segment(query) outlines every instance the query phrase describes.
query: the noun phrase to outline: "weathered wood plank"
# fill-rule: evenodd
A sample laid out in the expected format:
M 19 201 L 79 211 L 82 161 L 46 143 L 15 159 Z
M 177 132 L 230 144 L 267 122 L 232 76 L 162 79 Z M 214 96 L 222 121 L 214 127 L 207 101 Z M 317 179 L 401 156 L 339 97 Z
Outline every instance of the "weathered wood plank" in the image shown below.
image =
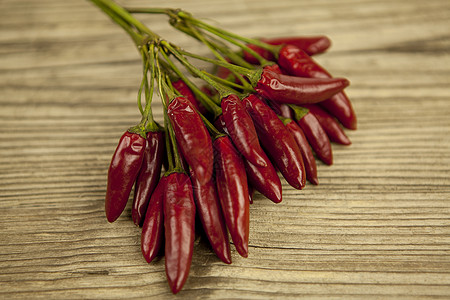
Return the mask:
M 180 296 L 190 299 L 311 299 L 450 298 L 450 35 L 449 2 L 441 0 L 385 1 L 361 0 L 335 1 L 267 1 L 245 0 L 194 1 L 168 0 L 154 5 L 186 8 L 198 16 L 212 20 L 232 31 L 248 36 L 269 36 L 326 34 L 332 38 L 333 46 L 328 53 L 316 58 L 334 74 L 347 77 L 353 82 L 348 91 L 359 118 L 359 130 L 347 132 L 353 143 L 350 147 L 333 145 L 334 166 L 318 165 L 320 186 L 308 186 L 300 193 L 283 182 L 284 198 L 282 204 L 275 205 L 258 194 L 251 208 L 250 258 L 243 259 L 233 250 L 233 265 L 224 265 L 213 255 L 203 235 L 197 237 L 190 276 Z M 87 1 L 25 0 L 2 0 L 0 7 L 0 298 L 11 299 L 150 298 L 171 299 L 164 272 L 164 258 L 147 265 L 140 253 L 139 229 L 133 226 L 129 209 L 112 225 L 105 221 L 103 209 L 107 167 L 117 141 L 123 130 L 139 120 L 136 98 L 141 72 L 139 57 L 128 37 Z M 141 16 L 161 35 L 199 53 L 208 53 L 199 44 L 171 30 L 163 17 Z M 162 120 L 161 106 L 156 104 L 154 110 L 156 120 Z M 144 0 L 126 2 L 131 6 L 150 5 Z

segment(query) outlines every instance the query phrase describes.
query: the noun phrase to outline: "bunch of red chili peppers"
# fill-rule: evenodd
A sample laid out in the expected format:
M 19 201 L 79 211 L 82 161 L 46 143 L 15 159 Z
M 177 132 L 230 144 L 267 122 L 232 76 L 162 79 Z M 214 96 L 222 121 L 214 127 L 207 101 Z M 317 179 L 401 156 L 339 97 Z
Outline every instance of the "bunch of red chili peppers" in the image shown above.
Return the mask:
M 350 141 L 342 128 L 356 129 L 356 118 L 350 102 L 343 90 L 349 83 L 346 79 L 333 77 L 310 57 L 325 51 L 331 44 L 325 36 L 284 38 L 265 40 L 248 39 L 210 25 L 181 10 L 165 9 L 126 9 L 109 0 L 92 0 L 132 37 L 141 55 L 143 63 L 143 76 L 138 95 L 138 106 L 142 115 L 140 123 L 126 131 L 121 138 L 109 168 L 105 207 L 108 221 L 113 223 L 125 209 L 133 187 L 132 219 L 137 226 L 142 226 L 141 250 L 149 264 L 164 248 L 167 279 L 173 293 L 180 291 L 188 276 L 192 257 L 197 215 L 215 253 L 224 263 L 231 264 L 230 237 L 237 252 L 244 257 L 248 257 L 249 225 L 249 209 L 254 189 L 276 203 L 282 202 L 282 189 L 277 170 L 291 186 L 300 190 L 305 187 L 306 180 L 313 184 L 318 184 L 315 156 L 327 165 L 333 164 L 331 141 L 348 146 Z M 172 26 L 196 39 L 208 47 L 215 58 L 204 57 L 187 51 L 161 38 L 131 15 L 131 13 L 152 13 L 167 14 Z M 151 108 L 152 98 L 156 90 L 164 106 L 164 125 L 154 122 Z M 191 60 L 199 60 L 213 64 L 216 68 L 216 73 L 198 69 Z M 194 84 L 193 76 L 202 79 L 203 85 Z M 142 95 L 146 102 L 142 106 Z

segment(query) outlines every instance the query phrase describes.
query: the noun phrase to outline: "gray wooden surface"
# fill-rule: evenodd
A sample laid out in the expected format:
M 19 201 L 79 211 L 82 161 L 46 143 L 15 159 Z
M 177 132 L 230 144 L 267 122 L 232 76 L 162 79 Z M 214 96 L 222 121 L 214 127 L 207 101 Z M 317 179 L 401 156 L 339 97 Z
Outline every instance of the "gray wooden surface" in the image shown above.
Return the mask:
M 140 230 L 133 226 L 129 210 L 114 225 L 106 222 L 103 210 L 107 168 L 118 139 L 125 129 L 139 121 L 135 98 L 141 76 L 139 56 L 125 33 L 88 1 L 26 0 L 0 0 L 0 299 L 55 299 L 120 298 L 253 299 L 344 298 L 374 299 L 450 298 L 450 98 L 450 2 L 445 0 L 414 0 L 394 1 L 366 0 L 304 1 L 295 0 L 263 1 L 259 0 L 127 1 L 128 5 L 181 7 L 237 33 L 247 36 L 327 35 L 334 41 L 330 51 L 316 59 L 334 74 L 349 78 L 353 84 L 347 89 L 359 118 L 358 131 L 346 131 L 354 143 L 348 147 L 333 145 L 335 164 L 329 167 L 319 163 L 319 187 L 308 185 L 301 193 L 284 184 L 284 201 L 276 206 L 258 194 L 251 208 L 250 254 L 246 260 L 233 253 L 233 265 L 225 265 L 216 258 L 203 239 L 197 239 L 190 276 L 182 292 L 176 297 L 171 295 L 165 278 L 163 257 L 148 266 L 140 254 Z M 142 16 L 149 26 L 167 39 L 206 55 L 206 50 L 195 42 L 169 28 L 165 18 Z M 156 108 L 156 118 L 161 119 L 161 110 Z

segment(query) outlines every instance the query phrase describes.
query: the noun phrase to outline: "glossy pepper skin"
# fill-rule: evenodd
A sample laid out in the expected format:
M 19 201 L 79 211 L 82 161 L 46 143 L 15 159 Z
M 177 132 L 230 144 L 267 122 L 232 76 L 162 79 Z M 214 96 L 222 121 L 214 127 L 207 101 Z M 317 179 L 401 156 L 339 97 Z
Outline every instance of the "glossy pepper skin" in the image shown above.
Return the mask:
M 234 147 L 230 139 L 226 136 L 222 136 L 215 139 L 213 143 L 215 152 L 215 164 L 216 184 L 219 198 L 227 227 L 230 233 L 233 242 L 238 253 L 243 257 L 248 257 L 249 223 L 249 194 L 247 182 L 247 178 L 243 161 Z
M 291 76 L 280 74 L 266 68 L 264 68 L 260 78 L 255 87 L 257 93 L 268 99 L 281 103 L 287 103 L 299 105 L 315 103 L 320 102 L 329 98 L 335 94 L 343 90 L 349 83 L 347 79 L 341 78 L 306 78 Z
M 166 187 L 166 177 L 162 177 L 158 183 L 151 196 L 143 224 L 141 236 L 141 251 L 146 261 L 149 263 L 158 255 L 164 236 L 164 215 L 163 206 Z
M 331 41 L 328 37 L 324 36 L 295 36 L 293 37 L 284 37 L 269 39 L 262 39 L 262 41 L 272 45 L 281 45 L 285 44 L 295 46 L 305 51 L 309 56 L 325 52 L 331 45 Z
M 159 180 L 164 156 L 164 139 L 163 132 L 148 132 L 146 135 L 146 143 L 143 160 L 135 185 L 135 190 L 132 208 L 132 219 L 136 226 L 141 226 L 144 220 L 145 214 L 151 195 Z
M 203 115 L 207 113 L 207 111 L 205 107 L 198 101 L 196 97 L 192 91 L 183 80 L 180 79 L 173 82 L 172 81 L 172 86 L 183 96 L 193 104 L 197 111 L 198 111 Z
M 326 51 L 331 45 L 331 41 L 328 37 L 324 36 L 311 36 L 309 37 L 295 36 L 293 37 L 285 37 L 269 39 L 260 39 L 265 43 L 273 45 L 281 45 L 286 44 L 295 46 L 301 49 L 310 55 L 318 54 Z M 252 44 L 248 44 L 247 46 L 269 61 L 276 61 L 275 56 L 269 51 Z M 244 51 L 243 54 L 243 58 L 248 62 L 254 64 L 259 64 L 259 61 L 250 54 Z
M 331 165 L 333 162 L 332 150 L 329 138 L 328 137 L 318 121 L 312 113 L 309 112 L 299 120 L 296 121 L 304 133 L 309 143 L 319 159 L 323 161 L 326 165 Z
M 304 107 L 309 109 L 309 110 L 317 119 L 329 138 L 331 142 L 335 142 L 344 145 L 350 145 L 351 143 L 350 139 L 347 136 L 336 120 L 319 106 L 317 105 L 305 105 Z
M 285 45 L 280 51 L 278 60 L 278 64 L 291 75 L 304 77 L 317 78 L 332 78 L 331 74 L 328 72 L 316 62 L 306 53 L 297 47 L 290 45 Z M 347 128 L 352 129 L 356 129 L 357 123 L 356 115 L 350 101 L 345 93 L 341 92 L 334 95 L 320 104 L 329 111 L 333 115 Z
M 183 173 L 172 173 L 167 175 L 165 195 L 163 204 L 164 216 L 165 242 L 165 263 L 166 275 L 171 289 L 174 294 L 178 293 L 182 288 L 187 279 L 189 273 L 193 252 L 193 246 L 195 235 L 195 206 L 191 182 L 188 176 Z
M 302 130 L 295 121 L 291 119 L 285 126 L 289 131 L 296 141 L 300 149 L 305 167 L 306 175 L 308 181 L 315 185 L 319 184 L 317 173 L 317 167 L 313 153 L 307 139 L 304 134 Z
M 202 184 L 196 179 L 194 171 L 190 170 L 190 175 L 196 206 L 196 210 L 202 224 L 205 233 L 209 240 L 211 246 L 218 257 L 226 264 L 231 264 L 231 255 L 228 234 L 225 222 L 217 193 L 215 182 L 211 180 L 205 184 Z
M 254 122 L 261 143 L 264 149 L 268 152 L 269 156 L 290 185 L 297 189 L 302 189 L 305 185 L 305 171 L 303 163 L 302 156 L 297 144 L 275 112 L 260 99 L 256 96 L 251 94 L 242 100 L 243 101 Z
M 141 167 L 144 155 L 145 145 L 145 139 L 140 135 L 136 133 L 132 133 L 127 131 L 122 136 L 116 149 L 111 161 L 108 172 L 107 187 L 105 202 L 105 210 L 107 219 L 109 222 L 113 222 L 118 218 L 125 208 L 133 185 Z
M 221 102 L 223 120 L 228 133 L 238 151 L 248 160 L 253 164 L 261 166 L 267 166 L 266 162 L 263 156 L 264 153 L 259 143 L 257 134 L 252 120 L 245 107 L 237 95 L 231 94 L 231 95 L 224 97 Z
M 244 158 L 244 162 L 247 174 L 248 180 L 251 186 L 269 199 L 275 203 L 280 203 L 282 200 L 282 188 L 280 179 L 274 167 L 267 156 L 268 155 L 263 154 L 266 161 L 267 166 L 263 167 L 253 164 Z
M 213 155 L 212 142 L 209 133 L 200 117 L 196 111 L 194 106 L 185 97 L 175 97 L 169 104 L 167 109 L 168 115 L 174 130 L 176 139 L 181 152 L 186 161 L 194 171 L 198 180 L 203 184 L 209 181 L 213 172 Z

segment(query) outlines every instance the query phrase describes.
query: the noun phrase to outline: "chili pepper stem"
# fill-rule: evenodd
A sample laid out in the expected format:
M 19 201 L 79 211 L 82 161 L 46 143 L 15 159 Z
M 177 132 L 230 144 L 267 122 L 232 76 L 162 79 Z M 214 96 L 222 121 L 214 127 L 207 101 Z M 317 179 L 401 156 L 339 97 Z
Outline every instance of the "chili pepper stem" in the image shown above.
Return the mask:
M 194 66 L 176 49 L 171 44 L 166 41 L 161 41 L 161 44 L 169 51 L 174 55 L 177 60 L 181 63 L 190 71 L 191 71 L 197 76 L 212 86 L 218 91 L 222 98 L 227 96 L 231 94 L 236 94 L 236 91 L 222 85 L 211 79 Z
M 186 19 L 195 24 L 202 27 L 207 30 L 217 32 L 223 35 L 242 41 L 246 43 L 253 44 L 260 47 L 265 49 L 271 52 L 276 56 L 279 51 L 280 47 L 271 45 L 268 44 L 256 39 L 248 38 L 241 36 L 236 34 L 208 24 L 200 20 L 195 18 L 190 14 L 186 12 L 182 11 L 178 11 L 177 15 L 182 18 Z
M 165 51 L 161 51 L 160 53 L 166 61 L 167 63 L 170 67 L 188 86 L 198 97 L 198 99 L 201 103 L 208 111 L 212 112 L 214 116 L 219 116 L 222 112 L 220 107 L 215 103 L 206 95 L 198 89 L 198 87 L 189 80 L 181 71 L 169 58 Z

